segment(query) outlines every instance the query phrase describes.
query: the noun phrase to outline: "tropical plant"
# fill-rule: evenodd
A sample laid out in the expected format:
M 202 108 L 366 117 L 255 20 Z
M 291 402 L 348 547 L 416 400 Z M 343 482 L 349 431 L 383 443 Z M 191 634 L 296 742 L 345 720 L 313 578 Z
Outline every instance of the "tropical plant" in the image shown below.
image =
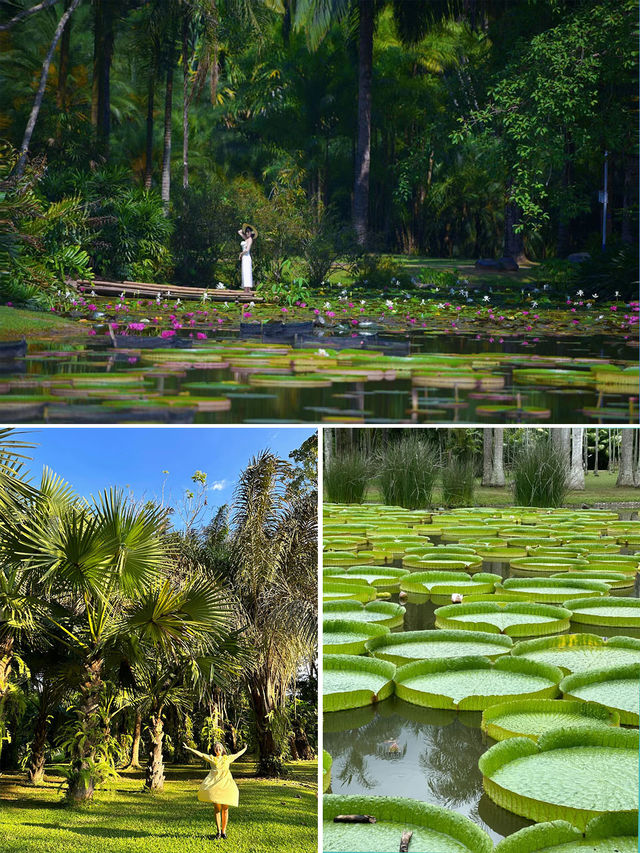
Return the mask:
M 568 471 L 566 461 L 560 449 L 552 443 L 551 439 L 541 437 L 540 440 L 529 443 L 521 449 L 514 463 L 512 472 L 514 500 L 517 506 L 556 507 L 563 505 L 568 489 Z
M 448 507 L 472 506 L 475 484 L 474 460 L 462 458 L 451 458 L 442 469 L 441 473 L 442 481 L 442 496 L 443 504 Z
M 432 505 L 433 491 L 438 475 L 438 461 L 437 454 L 431 445 L 414 432 L 412 434 L 403 436 L 399 440 L 388 443 L 377 455 L 376 464 L 379 471 L 378 480 L 384 503 L 393 506 L 400 506 L 412 509 L 428 507 Z
M 372 470 L 372 463 L 364 454 L 355 450 L 333 455 L 325 462 L 324 471 L 324 490 L 325 500 L 336 503 L 353 504 L 359 504 L 363 503 Z

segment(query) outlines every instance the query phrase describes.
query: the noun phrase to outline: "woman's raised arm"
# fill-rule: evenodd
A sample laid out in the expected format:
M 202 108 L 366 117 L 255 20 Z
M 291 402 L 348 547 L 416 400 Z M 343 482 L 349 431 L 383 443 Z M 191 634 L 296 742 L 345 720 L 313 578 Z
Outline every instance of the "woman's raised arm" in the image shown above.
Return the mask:
M 237 753 L 235 754 L 229 755 L 230 762 L 233 762 L 246 752 L 247 748 L 247 744 L 245 747 Z
M 213 756 L 208 755 L 190 747 L 183 743 L 183 747 L 190 752 L 194 754 L 204 760 L 210 762 L 213 760 Z

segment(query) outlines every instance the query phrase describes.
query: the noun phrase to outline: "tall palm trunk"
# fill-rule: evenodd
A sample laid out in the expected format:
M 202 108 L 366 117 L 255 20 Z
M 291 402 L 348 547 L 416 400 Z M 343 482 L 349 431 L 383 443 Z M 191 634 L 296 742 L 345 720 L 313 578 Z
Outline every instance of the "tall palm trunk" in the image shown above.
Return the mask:
M 129 769 L 141 769 L 139 752 L 140 750 L 142 727 L 142 717 L 140 709 L 136 709 L 132 744 L 131 759 L 128 766 Z
M 12 635 L 5 635 L 0 641 L 0 716 L 2 711 L 2 701 L 8 689 L 9 679 L 11 674 L 13 654 L 14 639 Z
M 153 141 L 154 119 L 154 93 L 156 80 L 155 67 L 149 71 L 147 95 L 146 139 L 145 158 L 145 166 L 144 185 L 146 189 L 150 189 L 152 182 L 153 158 Z
M 67 104 L 67 91 L 66 87 L 69 67 L 70 42 L 71 32 L 71 22 L 63 30 L 60 43 L 58 76 L 56 96 L 56 105 L 58 109 L 62 111 L 66 110 Z M 65 10 L 69 9 L 70 0 L 65 0 Z
M 505 480 L 503 459 L 504 455 L 504 432 L 503 428 L 493 428 L 493 435 L 492 460 L 492 471 L 490 483 L 491 487 L 501 487 L 505 485 Z
M 633 465 L 633 430 L 629 428 L 623 428 L 621 431 L 621 441 L 619 471 L 615 486 L 623 487 L 624 486 L 634 486 Z
M 493 441 L 492 428 L 483 428 L 483 467 L 482 486 L 489 486 L 491 482 L 493 455 Z
M 584 428 L 571 428 L 571 435 L 570 468 L 568 487 L 573 490 L 584 490 L 585 486 L 585 478 L 582 457 Z
M 259 753 L 257 775 L 271 778 L 281 776 L 283 771 L 281 756 L 281 750 L 277 742 L 273 728 L 273 720 L 276 709 L 275 699 L 270 679 L 263 683 L 261 678 L 257 677 L 249 685 L 249 697 L 254 716 L 256 727 L 256 737 Z
M 81 697 L 77 713 L 79 725 L 79 737 L 75 738 L 71 759 L 71 773 L 67 795 L 71 801 L 82 802 L 91 799 L 96 786 L 100 780 L 94 771 L 93 766 L 97 747 L 103 735 L 100 713 L 100 696 L 103 686 L 102 676 L 103 662 L 100 658 L 86 663 L 83 683 L 80 687 Z
M 172 110 L 173 88 L 173 58 L 170 57 L 166 74 L 165 106 L 164 123 L 164 132 L 163 153 L 161 187 L 161 198 L 166 212 L 169 206 L 170 198 L 171 162 L 172 130 Z
M 521 211 L 518 205 L 514 201 L 508 200 L 505 205 L 504 228 L 504 237 L 503 254 L 519 263 L 525 259 L 523 238 L 521 232 L 516 232 L 516 227 L 520 224 L 521 218 Z M 512 183 L 510 180 L 507 185 L 507 198 L 510 193 Z
M 27 779 L 30 784 L 37 785 L 42 783 L 44 779 L 46 741 L 49 728 L 49 715 L 51 704 L 51 692 L 45 684 L 40 700 L 39 712 L 35 722 L 33 737 L 31 744 L 27 772 Z
M 151 715 L 150 738 L 151 740 L 145 780 L 145 788 L 150 791 L 155 792 L 161 792 L 164 787 L 163 740 L 164 736 L 163 709 L 163 705 L 161 704 L 153 708 Z
M 54 33 L 50 46 L 43 63 L 40 80 L 30 115 L 28 120 L 20 150 L 20 157 L 16 166 L 16 173 L 18 177 L 22 175 L 25 167 L 31 140 L 42 104 L 52 58 L 59 40 L 69 19 L 79 4 L 81 0 L 71 0 L 71 4 L 61 17 Z
M 183 140 L 183 188 L 187 188 L 189 184 L 188 169 L 189 171 L 189 108 L 190 104 L 189 85 L 189 65 L 188 18 L 185 13 L 183 18 L 182 39 L 183 88 L 183 103 L 182 118 Z
M 113 56 L 114 40 L 114 0 L 96 0 L 95 19 L 94 54 L 92 105 L 92 122 L 96 128 L 98 139 L 108 149 L 110 130 L 110 73 Z
M 358 118 L 353 206 L 353 223 L 359 245 L 365 245 L 367 239 L 371 146 L 372 79 L 373 57 L 374 9 L 373 0 L 359 0 L 358 109 Z

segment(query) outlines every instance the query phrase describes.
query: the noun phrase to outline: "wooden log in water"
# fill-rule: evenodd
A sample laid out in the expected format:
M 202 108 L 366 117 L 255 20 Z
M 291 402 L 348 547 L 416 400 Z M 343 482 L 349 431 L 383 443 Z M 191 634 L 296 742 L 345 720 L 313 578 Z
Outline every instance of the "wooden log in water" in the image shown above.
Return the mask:
M 350 815 L 338 815 L 333 818 L 333 822 L 340 823 L 367 823 L 371 824 L 377 822 L 377 819 L 371 815 L 362 815 L 352 814 Z
M 401 837 L 401 840 L 399 849 L 399 853 L 408 853 L 410 843 L 413 833 L 412 831 L 404 830 Z
M 69 283 L 77 288 L 90 289 L 95 293 L 101 295 L 124 294 L 130 296 L 155 297 L 159 295 L 165 298 L 179 298 L 183 300 L 201 300 L 205 293 L 210 301 L 264 302 L 264 298 L 257 295 L 253 291 L 225 289 L 176 286 L 164 284 L 123 281 L 96 280 L 81 280 Z

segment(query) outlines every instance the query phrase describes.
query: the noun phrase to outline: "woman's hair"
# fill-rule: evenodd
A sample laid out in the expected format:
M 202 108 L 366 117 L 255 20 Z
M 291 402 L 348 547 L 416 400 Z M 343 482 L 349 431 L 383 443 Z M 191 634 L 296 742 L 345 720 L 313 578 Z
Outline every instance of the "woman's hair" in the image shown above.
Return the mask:
M 224 745 L 220 742 L 216 742 L 214 745 L 214 754 L 216 754 L 219 747 L 223 755 L 226 751 Z
M 248 233 L 252 238 L 255 236 L 255 233 L 252 228 L 248 227 L 246 227 L 244 231 L 245 235 Z

